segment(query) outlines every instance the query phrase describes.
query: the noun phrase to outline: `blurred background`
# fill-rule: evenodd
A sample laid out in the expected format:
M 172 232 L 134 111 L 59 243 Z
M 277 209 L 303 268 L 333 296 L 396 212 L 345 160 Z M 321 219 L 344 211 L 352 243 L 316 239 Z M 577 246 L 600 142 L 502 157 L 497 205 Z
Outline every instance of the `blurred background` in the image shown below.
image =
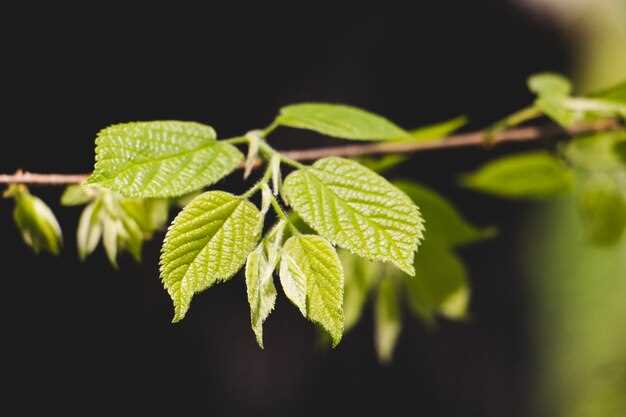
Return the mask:
M 265 352 L 257 347 L 251 328 L 242 275 L 196 296 L 189 316 L 179 325 L 171 325 L 172 305 L 157 276 L 161 235 L 145 246 L 143 265 L 122 257 L 119 272 L 109 266 L 101 249 L 81 264 L 77 259 L 74 236 L 80 208 L 59 208 L 60 187 L 32 189 L 55 209 L 65 233 L 65 250 L 61 256 L 35 255 L 22 243 L 11 218 L 12 202 L 0 200 L 0 220 L 5 319 L 3 373 L 9 384 L 9 396 L 24 412 L 36 407 L 89 414 L 98 411 L 227 416 L 364 415 L 615 417 L 626 416 L 626 241 L 611 249 L 594 249 L 582 242 L 577 216 L 567 198 L 551 203 L 524 203 L 504 201 L 462 190 L 457 185 L 458 175 L 495 156 L 548 144 L 502 146 L 488 152 L 480 149 L 420 153 L 388 174 L 392 177 L 414 178 L 444 193 L 476 224 L 497 226 L 499 237 L 462 250 L 472 283 L 471 320 L 466 323 L 443 322 L 434 330 L 407 316 L 393 363 L 380 366 L 374 354 L 371 309 L 335 350 L 319 348 L 315 330 L 280 293 L 276 309 L 265 326 Z M 89 173 L 93 163 L 93 140 L 98 130 L 115 122 L 158 119 L 196 120 L 213 125 L 222 138 L 267 125 L 280 106 L 299 101 L 345 102 L 380 113 L 409 129 L 466 113 L 471 122 L 467 129 L 480 128 L 532 101 L 524 80 L 533 72 L 549 70 L 569 74 L 581 91 L 604 87 L 626 77 L 626 0 L 591 0 L 445 1 L 416 2 L 410 10 L 383 4 L 350 8 L 296 2 L 283 9 L 255 10 L 245 2 L 225 11 L 210 2 L 197 10 L 187 6 L 114 9 L 109 3 L 64 7 L 57 5 L 5 12 L 1 29 L 3 94 L 6 128 L 0 160 L 0 172 L 9 174 L 19 168 L 40 172 Z M 314 135 L 282 129 L 271 139 L 279 149 L 336 144 Z M 237 172 L 219 185 L 232 191 L 244 187 Z

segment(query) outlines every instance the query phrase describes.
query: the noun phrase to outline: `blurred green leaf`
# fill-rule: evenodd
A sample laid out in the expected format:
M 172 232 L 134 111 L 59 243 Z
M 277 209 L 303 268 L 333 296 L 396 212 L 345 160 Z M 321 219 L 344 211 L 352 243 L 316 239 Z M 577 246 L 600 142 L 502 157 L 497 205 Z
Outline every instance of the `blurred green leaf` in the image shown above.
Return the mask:
M 619 188 L 615 181 L 609 176 L 597 174 L 583 183 L 577 195 L 577 202 L 582 219 L 584 229 L 589 240 L 597 245 L 610 245 L 619 241 L 626 226 L 626 207 L 625 192 Z
M 302 103 L 286 106 L 281 109 L 277 122 L 281 125 L 296 128 L 312 130 L 325 135 L 344 139 L 374 141 L 379 140 L 391 140 L 409 137 L 409 133 L 385 118 L 358 108 L 345 105 L 322 103 Z
M 427 225 L 426 239 L 430 239 L 434 238 L 443 242 L 450 247 L 470 243 L 479 240 L 491 237 L 495 234 L 495 229 L 491 228 L 479 229 L 467 222 L 449 201 L 434 191 L 418 183 L 408 180 L 393 181 L 396 186 L 410 197 L 418 205 Z
M 379 278 L 381 273 L 384 268 L 382 264 L 368 261 L 345 250 L 339 250 L 338 252 L 344 271 L 344 298 L 343 302 L 344 316 L 344 332 L 350 330 L 360 319 L 365 304 L 372 288 Z
M 487 163 L 476 172 L 465 176 L 462 180 L 463 185 L 471 189 L 509 198 L 533 198 L 533 199 L 550 197 L 571 189 L 574 177 L 573 173 L 562 161 L 548 153 L 539 151 L 540 152 L 531 152 L 504 157 Z
M 356 161 L 373 171 L 379 173 L 383 173 L 408 160 L 410 156 L 398 154 L 388 154 L 380 157 L 361 157 L 356 159 Z
M 595 97 L 607 100 L 615 103 L 626 104 L 626 80 L 625 80 L 609 88 L 602 90 L 591 95 L 591 97 Z
M 101 217 L 102 201 L 101 199 L 97 199 L 85 207 L 79 219 L 77 234 L 77 243 L 79 258 L 83 260 L 94 251 L 102 235 L 102 224 Z
M 36 253 L 46 251 L 55 255 L 59 254 L 62 244 L 62 233 L 58 221 L 49 207 L 41 200 L 31 194 L 25 186 L 21 185 L 13 185 L 5 192 L 5 196 L 14 198 L 15 202 L 15 207 L 13 213 L 13 217 L 25 243 L 31 247 Z
M 374 324 L 375 345 L 379 360 L 383 363 L 387 363 L 391 361 L 396 344 L 402 328 L 402 320 L 399 300 L 396 291 L 394 280 L 386 277 L 380 281 L 375 305 Z
M 408 287 L 409 303 L 412 310 L 416 315 L 427 323 L 433 323 L 436 315 L 439 315 L 456 320 L 465 318 L 469 302 L 470 292 L 466 271 L 462 262 L 454 252 L 440 244 L 427 240 L 419 251 L 415 261 L 416 274 L 414 278 L 403 280 Z
M 626 130 L 619 130 L 617 131 L 585 135 L 577 137 L 570 141 L 564 149 L 564 154 L 568 161 L 578 169 L 587 172 L 601 171 L 602 172 L 621 172 L 623 169 L 623 165 L 620 159 L 619 154 L 615 152 L 617 144 L 626 141 Z
M 467 124 L 468 118 L 463 115 L 452 119 L 414 129 L 410 131 L 411 138 L 410 138 L 403 141 L 415 142 L 413 141 L 423 142 L 443 139 L 463 126 Z
M 89 202 L 95 198 L 97 194 L 95 190 L 91 187 L 86 186 L 78 184 L 67 186 L 62 195 L 61 200 L 61 204 L 65 206 L 70 206 L 81 205 L 85 204 Z
M 621 161 L 625 168 L 626 168 L 626 140 L 620 142 L 616 142 L 613 147 L 613 149 L 618 159 Z
M 529 90 L 539 96 L 546 97 L 566 97 L 570 95 L 572 91 L 572 86 L 570 81 L 565 77 L 560 74 L 547 72 L 545 73 L 540 73 L 532 75 L 528 78 L 527 82 Z

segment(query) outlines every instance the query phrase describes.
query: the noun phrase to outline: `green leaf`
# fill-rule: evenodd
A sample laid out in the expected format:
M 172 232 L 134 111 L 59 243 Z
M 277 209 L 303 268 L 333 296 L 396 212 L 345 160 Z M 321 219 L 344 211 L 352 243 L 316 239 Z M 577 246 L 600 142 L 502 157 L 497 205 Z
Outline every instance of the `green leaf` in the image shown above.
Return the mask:
M 463 184 L 471 189 L 509 198 L 543 198 L 555 195 L 570 189 L 573 181 L 573 173 L 565 164 L 549 153 L 539 151 L 504 157 L 487 163 L 476 172 L 463 178 Z
M 333 348 L 341 341 L 344 325 L 344 318 L 342 306 L 343 298 L 344 275 L 338 255 L 332 245 L 325 239 L 316 235 L 296 235 L 288 239 L 281 252 L 280 279 L 284 291 L 287 296 L 300 310 L 303 316 L 321 325 L 330 335 L 333 341 Z
M 167 222 L 169 213 L 169 201 L 166 199 L 121 199 L 119 203 L 123 211 L 127 215 L 136 223 L 147 238 L 150 238 L 154 232 L 163 228 Z
M 370 262 L 345 250 L 340 250 L 339 255 L 343 268 L 345 277 L 343 306 L 344 314 L 344 332 L 346 332 L 354 326 L 360 319 L 364 305 L 372 288 L 377 281 L 382 270 L 382 264 Z
M 529 90 L 541 97 L 566 97 L 570 95 L 572 91 L 572 86 L 570 81 L 562 75 L 554 73 L 538 73 L 540 74 L 535 74 L 529 77 L 527 82 Z
M 247 257 L 245 273 L 247 290 L 247 296 L 250 307 L 251 325 L 259 345 L 263 349 L 263 323 L 274 308 L 276 297 L 276 290 L 273 280 L 273 273 L 278 263 L 286 221 L 281 220 L 268 234 L 264 240 Z
M 618 130 L 616 131 L 591 134 L 577 137 L 568 143 L 565 149 L 565 155 L 568 161 L 578 169 L 587 172 L 593 172 L 597 171 L 618 173 L 623 171 L 623 164 L 615 150 L 617 145 L 622 142 L 626 141 L 626 130 Z
M 402 181 L 395 181 L 392 183 L 405 193 L 418 205 L 428 227 L 427 238 L 429 239 L 434 237 L 451 247 L 470 243 L 493 236 L 495 232 L 494 228 L 479 229 L 467 222 L 450 202 L 434 191 L 420 184 L 407 180 Z
M 469 300 L 470 293 L 466 270 L 462 262 L 455 253 L 443 245 L 427 240 L 417 257 L 415 262 L 416 274 L 414 278 L 404 281 L 408 288 L 409 300 L 412 311 L 419 317 L 427 323 L 432 323 L 437 314 L 441 315 L 450 319 L 461 319 L 465 317 Z
M 416 141 L 423 142 L 445 139 L 444 138 L 468 123 L 468 120 L 466 116 L 460 116 L 446 121 L 417 128 L 410 131 L 411 138 L 407 140 L 412 142 Z
M 413 264 L 414 255 L 423 233 L 423 221 L 418 208 L 407 196 L 382 177 L 354 161 L 335 157 L 320 159 L 313 166 L 303 168 L 292 173 L 286 178 L 283 189 L 288 201 L 302 219 L 320 234 L 336 244 L 370 260 L 391 262 L 410 275 L 414 275 Z
M 601 174 L 597 174 L 583 183 L 577 195 L 577 203 L 587 237 L 591 242 L 600 245 L 611 245 L 620 240 L 626 227 L 626 208 L 625 191 L 620 189 L 617 183 L 611 177 Z
M 12 185 L 5 194 L 5 196 L 12 196 L 15 201 L 15 207 L 13 213 L 14 220 L 21 233 L 24 242 L 32 248 L 37 253 L 42 251 L 46 251 L 55 255 L 59 254 L 62 244 L 62 233 L 58 222 L 52 211 L 43 201 L 29 193 L 26 187 L 22 185 Z
M 394 280 L 390 278 L 386 278 L 381 281 L 379 285 L 375 307 L 374 323 L 375 345 L 379 360 L 383 363 L 387 363 L 391 361 L 396 344 L 402 328 L 402 320 L 399 302 L 394 284 Z
M 255 245 L 258 237 L 259 224 L 262 220 L 258 209 L 246 199 L 221 191 L 209 191 L 197 197 L 179 213 L 168 230 L 164 242 L 160 261 L 162 282 L 173 301 L 175 309 L 174 322 L 180 321 L 188 310 L 193 295 L 221 281 L 228 279 L 238 271 Z
M 214 183 L 234 170 L 243 159 L 242 153 L 230 144 L 216 141 L 216 133 L 211 127 L 197 123 L 174 121 L 155 121 L 151 122 L 138 122 L 115 125 L 101 131 L 96 140 L 96 158 L 95 171 L 87 182 L 91 184 L 97 184 L 118 192 L 127 197 L 161 197 L 180 196 Z
M 303 103 L 286 106 L 281 109 L 277 122 L 281 125 L 296 128 L 312 130 L 325 135 L 346 139 L 371 141 L 400 139 L 410 137 L 409 133 L 385 118 L 358 108 L 344 105 L 323 103 Z
M 82 205 L 87 203 L 91 201 L 95 198 L 97 193 L 90 187 L 85 186 L 81 185 L 69 185 L 65 190 L 61 198 L 61 204 L 64 206 L 69 206 Z
M 600 98 L 615 103 L 626 104 L 626 79 L 624 81 L 604 90 L 598 92 L 591 95 L 591 97 Z
M 100 214 L 102 207 L 102 201 L 98 199 L 85 207 L 80 217 L 77 232 L 77 242 L 79 258 L 83 260 L 94 251 L 102 235 L 102 226 Z
M 396 154 L 389 154 L 378 157 L 361 157 L 356 159 L 356 161 L 373 171 L 379 173 L 384 173 L 402 163 L 406 162 L 410 158 L 406 155 Z

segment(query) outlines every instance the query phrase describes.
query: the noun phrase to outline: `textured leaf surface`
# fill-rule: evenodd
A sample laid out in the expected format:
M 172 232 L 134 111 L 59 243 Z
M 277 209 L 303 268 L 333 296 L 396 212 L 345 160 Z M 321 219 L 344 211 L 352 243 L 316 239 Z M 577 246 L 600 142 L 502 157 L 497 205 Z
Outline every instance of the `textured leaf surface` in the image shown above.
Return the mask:
M 277 293 L 273 280 L 273 272 L 277 265 L 280 255 L 280 250 L 286 222 L 281 220 L 268 234 L 266 238 L 247 257 L 245 274 L 246 278 L 247 296 L 250 307 L 251 323 L 254 332 L 259 346 L 263 349 L 263 323 L 274 308 Z
M 152 122 L 139 122 L 115 125 L 101 131 L 96 140 L 96 159 L 95 170 L 88 182 L 98 184 L 116 191 L 127 197 L 165 197 L 182 195 L 214 183 L 237 167 L 244 156 L 232 145 L 216 141 L 215 131 L 209 126 L 191 122 L 169 121 L 154 121 Z
M 391 262 L 407 273 L 413 275 L 413 258 L 424 229 L 419 209 L 407 196 L 382 177 L 357 163 L 346 159 L 332 157 L 319 160 L 313 166 L 304 168 L 290 174 L 285 181 L 283 189 L 291 205 L 304 220 L 319 233 L 334 243 L 368 259 Z
M 15 199 L 15 206 L 13 214 L 14 220 L 21 233 L 23 240 L 27 244 L 37 253 L 42 251 L 46 251 L 56 255 L 59 253 L 62 245 L 62 233 L 57 220 L 50 208 L 41 200 L 28 192 L 24 186 L 13 186 L 7 191 L 7 195 L 12 195 Z
M 381 280 L 378 290 L 375 307 L 374 324 L 375 346 L 380 362 L 387 363 L 392 359 L 393 353 L 402 328 L 400 306 L 393 279 L 388 278 Z
M 394 184 L 405 193 L 418 205 L 428 227 L 426 234 L 426 239 L 430 239 L 434 238 L 450 246 L 466 244 L 492 236 L 495 232 L 493 228 L 479 229 L 467 222 L 450 202 L 434 191 L 420 184 L 406 180 L 404 181 L 395 181 Z
M 261 221 L 258 209 L 246 199 L 221 191 L 210 191 L 198 196 L 183 209 L 174 220 L 166 235 L 161 254 L 161 278 L 164 285 L 173 301 L 175 309 L 174 322 L 181 320 L 186 314 L 194 294 L 230 277 L 238 271 L 257 241 L 259 225 Z
M 408 138 L 410 134 L 385 118 L 358 108 L 344 105 L 323 103 L 303 103 L 283 107 L 277 120 L 282 126 L 312 130 L 325 135 L 339 138 L 357 140 L 384 140 Z
M 476 172 L 465 177 L 463 183 L 468 187 L 480 191 L 510 198 L 540 198 L 549 197 L 570 189 L 573 179 L 573 172 L 558 159 L 545 152 L 530 152 L 501 158 L 486 164 Z
M 458 256 L 448 248 L 428 240 L 420 251 L 415 261 L 416 273 L 415 278 L 408 280 L 402 280 L 408 285 L 410 305 L 413 311 L 427 323 L 433 322 L 436 315 L 439 314 L 451 319 L 461 319 L 465 317 L 466 312 L 469 301 L 470 291 L 465 268 Z
M 343 301 L 343 295 L 344 277 L 342 267 L 336 251 L 326 239 L 316 235 L 297 235 L 288 239 L 281 252 L 280 279 L 284 291 L 287 296 L 300 310 L 304 316 L 321 325 L 331 335 L 334 347 L 340 342 L 344 328 Z

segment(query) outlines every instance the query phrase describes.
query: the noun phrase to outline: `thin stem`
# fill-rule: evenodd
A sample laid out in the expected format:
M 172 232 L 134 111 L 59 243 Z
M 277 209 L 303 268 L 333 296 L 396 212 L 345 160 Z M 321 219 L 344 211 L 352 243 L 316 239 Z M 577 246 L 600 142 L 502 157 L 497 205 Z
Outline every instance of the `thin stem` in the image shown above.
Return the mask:
M 239 144 L 243 144 L 248 142 L 247 138 L 243 136 L 239 136 L 241 137 L 235 137 L 221 140 L 219 141 L 223 143 L 234 144 L 232 145 Z
M 304 150 L 278 151 L 261 141 L 261 147 L 265 147 L 265 152 L 278 152 L 283 162 L 297 168 L 305 167 L 299 161 L 314 160 L 330 156 L 353 157 L 392 153 L 405 153 L 466 147 L 484 147 L 486 130 L 448 136 L 444 139 L 423 142 L 386 142 L 327 147 Z M 613 120 L 607 120 L 596 123 L 579 125 L 569 129 L 565 130 L 557 126 L 535 127 L 531 126 L 511 129 L 496 133 L 491 144 L 537 141 L 562 136 L 566 134 L 572 135 L 607 131 L 621 128 L 620 124 Z M 0 174 L 0 184 L 64 185 L 80 183 L 87 179 L 90 174 L 48 174 L 24 172 L 18 172 L 14 174 Z M 261 165 L 259 160 L 254 167 Z
M 287 215 L 281 207 L 276 197 L 277 196 L 272 195 L 270 202 L 271 202 L 272 207 L 279 218 L 285 221 L 288 226 L 294 235 L 298 235 L 302 233 L 297 229 L 297 228 L 291 221 Z

